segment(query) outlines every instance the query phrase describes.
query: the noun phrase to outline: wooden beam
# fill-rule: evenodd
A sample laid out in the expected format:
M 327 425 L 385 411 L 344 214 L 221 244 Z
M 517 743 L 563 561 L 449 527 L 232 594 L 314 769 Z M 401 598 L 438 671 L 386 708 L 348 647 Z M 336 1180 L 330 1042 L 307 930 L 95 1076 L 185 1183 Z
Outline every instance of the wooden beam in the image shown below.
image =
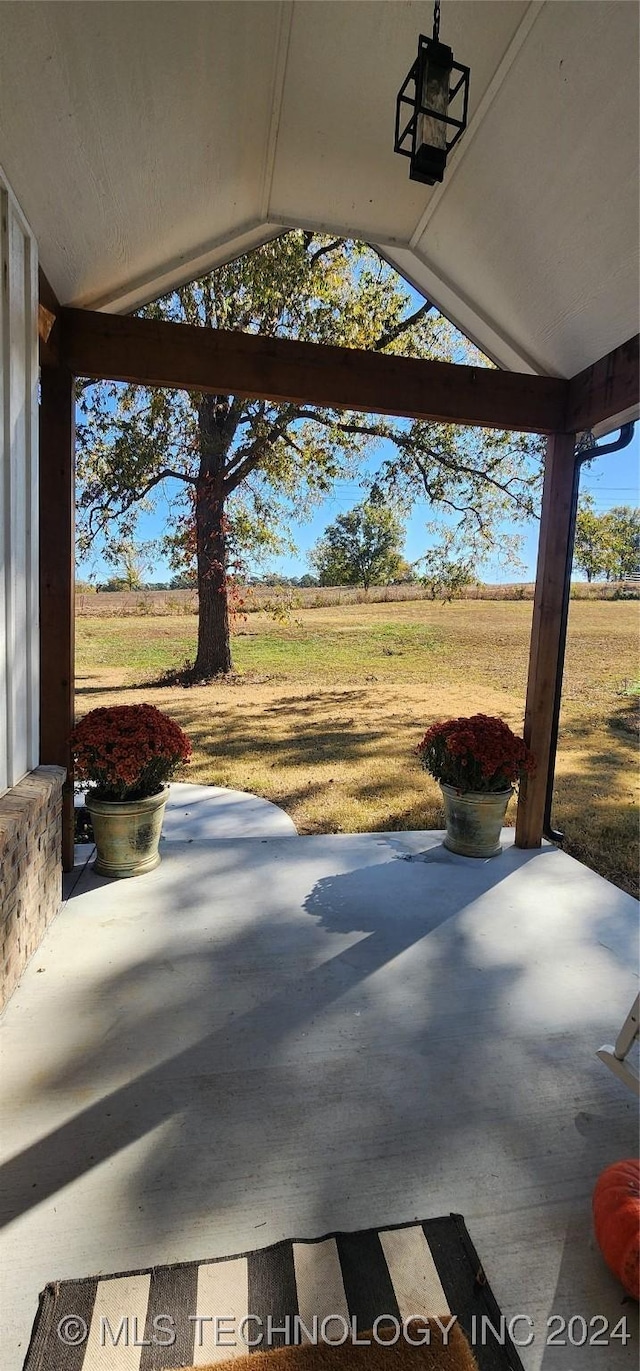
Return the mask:
M 46 345 L 49 341 L 52 330 L 55 323 L 56 316 L 41 303 L 39 303 L 38 310 L 38 329 L 40 341 Z
M 483 427 L 548 433 L 562 428 L 569 383 L 560 379 L 380 354 L 366 351 L 74 309 L 61 310 L 60 354 L 65 366 L 77 376 L 125 381 L 145 385 L 249 396 L 274 402 L 294 402 Z
M 560 433 L 549 439 L 546 457 L 525 713 L 524 738 L 536 758 L 536 772 L 521 782 L 516 823 L 516 846 L 523 848 L 540 847 L 542 839 L 547 781 L 549 770 L 557 667 L 563 650 L 562 615 L 565 578 L 571 538 L 575 455 L 575 434 Z
M 73 776 L 68 738 L 74 723 L 74 384 L 72 374 L 62 368 L 44 366 L 41 372 L 40 435 L 40 489 L 39 512 L 40 542 L 40 763 L 63 765 L 68 771 L 63 793 L 63 869 L 73 869 L 74 822 L 73 807 Z
M 39 267 L 38 272 L 39 298 L 40 302 L 53 314 L 57 314 L 61 307 L 56 295 L 41 267 Z
M 601 424 L 640 406 L 640 335 L 636 335 L 573 378 L 569 383 L 568 403 L 565 419 L 565 428 L 575 433 L 594 429 Z
M 38 273 L 39 297 L 38 319 L 40 366 L 53 366 L 58 364 L 58 330 L 55 326 L 60 312 L 60 305 L 43 271 L 40 267 Z

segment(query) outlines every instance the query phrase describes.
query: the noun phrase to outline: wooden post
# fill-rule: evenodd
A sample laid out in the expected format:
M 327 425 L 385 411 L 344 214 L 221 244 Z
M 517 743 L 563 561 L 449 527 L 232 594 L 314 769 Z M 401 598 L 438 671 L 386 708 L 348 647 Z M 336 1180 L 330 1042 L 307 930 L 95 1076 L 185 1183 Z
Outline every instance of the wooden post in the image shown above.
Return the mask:
M 70 372 L 60 366 L 43 366 L 41 372 L 40 433 L 40 756 L 41 764 L 58 764 L 67 768 L 67 778 L 63 793 L 63 870 L 73 870 L 74 852 L 73 777 L 68 739 L 74 722 L 74 593 L 75 589 L 74 522 L 74 381 Z
M 524 738 L 537 760 L 536 772 L 521 782 L 516 824 L 516 846 L 523 848 L 538 848 L 542 842 L 547 779 L 549 771 L 556 675 L 562 648 L 562 609 L 568 551 L 571 534 L 575 452 L 575 433 L 557 433 L 549 438 L 546 456 L 525 714 Z

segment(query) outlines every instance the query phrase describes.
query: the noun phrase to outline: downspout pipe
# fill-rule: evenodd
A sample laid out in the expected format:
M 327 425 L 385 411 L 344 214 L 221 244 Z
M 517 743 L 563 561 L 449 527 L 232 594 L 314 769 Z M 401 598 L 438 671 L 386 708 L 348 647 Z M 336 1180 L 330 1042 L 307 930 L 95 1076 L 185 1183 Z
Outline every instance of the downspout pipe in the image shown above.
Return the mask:
M 551 822 L 559 726 L 570 598 L 571 580 L 581 469 L 583 464 L 593 458 L 622 450 L 630 444 L 634 431 L 634 423 L 627 423 L 621 427 L 617 439 L 601 446 L 592 441 L 588 447 L 577 446 L 575 450 L 571 513 L 566 563 L 561 617 L 559 649 L 556 673 L 548 774 L 547 779 L 543 828 L 543 835 L 555 843 L 561 843 L 564 837 L 563 833 L 553 828 Z

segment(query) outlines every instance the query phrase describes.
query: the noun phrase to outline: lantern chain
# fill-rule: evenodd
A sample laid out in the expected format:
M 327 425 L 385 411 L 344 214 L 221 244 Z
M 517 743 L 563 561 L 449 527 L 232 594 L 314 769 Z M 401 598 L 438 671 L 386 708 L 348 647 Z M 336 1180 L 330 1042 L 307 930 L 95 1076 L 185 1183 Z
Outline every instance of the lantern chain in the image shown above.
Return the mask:
M 440 0 L 435 0 L 434 9 L 433 35 L 433 39 L 437 42 L 439 39 L 440 15 Z

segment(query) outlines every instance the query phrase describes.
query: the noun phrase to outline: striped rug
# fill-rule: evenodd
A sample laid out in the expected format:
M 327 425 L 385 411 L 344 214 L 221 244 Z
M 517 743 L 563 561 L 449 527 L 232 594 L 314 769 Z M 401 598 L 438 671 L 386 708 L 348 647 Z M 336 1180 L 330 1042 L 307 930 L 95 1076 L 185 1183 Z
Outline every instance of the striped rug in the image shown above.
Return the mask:
M 385 1315 L 399 1324 L 419 1316 L 457 1322 L 471 1343 L 480 1371 L 523 1371 L 461 1216 L 454 1214 L 421 1222 L 351 1233 L 337 1232 L 317 1240 L 283 1241 L 270 1247 L 232 1257 L 49 1284 L 42 1294 L 23 1371 L 164 1371 L 178 1367 L 207 1367 L 290 1344 L 323 1341 L 337 1344 L 361 1337 Z M 382 1338 L 395 1325 L 378 1324 Z

